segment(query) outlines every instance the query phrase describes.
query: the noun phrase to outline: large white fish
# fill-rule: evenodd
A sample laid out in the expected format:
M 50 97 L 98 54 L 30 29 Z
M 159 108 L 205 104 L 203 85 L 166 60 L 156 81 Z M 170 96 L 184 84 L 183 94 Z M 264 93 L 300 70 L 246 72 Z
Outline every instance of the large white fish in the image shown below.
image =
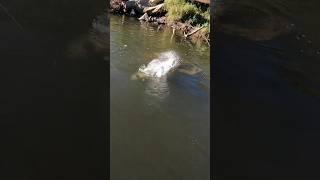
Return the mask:
M 169 51 L 167 52 L 161 53 L 158 58 L 152 60 L 147 66 L 143 65 L 139 68 L 139 72 L 141 72 L 150 77 L 155 77 L 159 78 L 166 75 L 169 72 L 179 66 L 181 61 L 178 55 L 173 51 Z

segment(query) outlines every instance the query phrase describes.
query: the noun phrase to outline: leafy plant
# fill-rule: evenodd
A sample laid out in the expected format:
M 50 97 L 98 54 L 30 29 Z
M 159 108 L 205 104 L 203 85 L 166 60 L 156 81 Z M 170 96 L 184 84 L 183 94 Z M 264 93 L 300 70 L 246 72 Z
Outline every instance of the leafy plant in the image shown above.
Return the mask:
M 185 1 L 187 0 L 165 0 L 165 8 L 167 11 L 167 16 L 168 20 L 174 21 L 178 21 L 180 20 L 184 21 L 189 18 L 193 17 L 194 15 L 198 13 L 198 9 L 195 5 L 188 2 Z
M 205 11 L 201 10 L 201 8 L 196 6 L 196 5 L 185 0 L 165 0 L 165 8 L 167 12 L 167 19 L 170 21 L 181 21 L 183 22 L 187 21 L 191 23 L 191 25 L 196 26 L 194 25 L 209 23 L 210 21 L 210 12 L 209 8 Z

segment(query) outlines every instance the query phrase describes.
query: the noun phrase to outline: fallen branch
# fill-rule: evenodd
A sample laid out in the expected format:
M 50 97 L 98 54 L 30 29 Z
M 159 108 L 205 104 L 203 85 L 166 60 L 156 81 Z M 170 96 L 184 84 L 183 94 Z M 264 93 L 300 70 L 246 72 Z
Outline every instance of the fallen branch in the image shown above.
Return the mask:
M 210 0 L 195 0 L 193 1 L 199 2 L 205 4 L 210 4 Z
M 165 0 L 149 0 L 150 4 L 155 5 L 156 5 L 163 2 Z
M 206 26 L 202 26 L 194 30 L 187 34 L 184 33 L 186 32 L 183 32 L 184 34 L 185 39 L 186 38 L 197 32 Z
M 149 12 L 154 13 L 160 12 L 159 11 L 164 9 L 164 3 L 162 3 L 160 4 L 155 6 L 149 7 L 144 8 L 143 12 L 146 13 L 151 13 Z
M 139 18 L 137 19 L 147 21 L 149 17 L 147 13 L 146 13 Z
M 204 36 L 203 38 L 204 38 L 210 48 L 210 43 L 208 37 Z

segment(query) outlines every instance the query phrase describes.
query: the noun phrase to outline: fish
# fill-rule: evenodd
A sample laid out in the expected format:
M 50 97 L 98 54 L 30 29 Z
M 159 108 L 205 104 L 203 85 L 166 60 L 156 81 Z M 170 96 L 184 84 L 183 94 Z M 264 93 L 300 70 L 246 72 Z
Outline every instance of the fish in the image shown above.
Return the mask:
M 158 58 L 154 59 L 146 65 L 142 65 L 139 69 L 138 72 L 145 74 L 146 77 L 154 77 L 158 78 L 162 77 L 166 75 L 171 71 L 178 67 L 181 63 L 181 60 L 177 53 L 173 51 L 169 51 L 167 52 L 161 53 Z

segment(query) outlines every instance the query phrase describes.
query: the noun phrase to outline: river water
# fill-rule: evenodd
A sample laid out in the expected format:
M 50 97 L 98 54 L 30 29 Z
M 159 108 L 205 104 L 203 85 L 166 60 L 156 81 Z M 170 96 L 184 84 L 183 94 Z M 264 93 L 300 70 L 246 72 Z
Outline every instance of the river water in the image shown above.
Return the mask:
M 241 176 L 247 179 L 261 179 L 263 175 L 270 179 L 319 179 L 320 149 L 318 145 L 320 135 L 319 68 L 320 45 L 319 0 L 302 1 L 294 0 L 223 0 L 216 1 L 217 19 L 213 41 L 213 61 L 209 62 L 209 52 L 206 46 L 191 44 L 177 37 L 172 38 L 170 34 L 128 18 L 111 17 L 111 60 L 109 69 L 109 52 L 108 21 L 102 18 L 102 23 L 91 23 L 105 6 L 105 1 L 54 0 L 40 1 L 2 0 L 0 13 L 1 93 L 1 168 L 1 179 L 95 179 L 106 175 L 106 134 L 107 118 L 105 114 L 109 100 L 106 93 L 110 71 L 111 138 L 111 175 L 113 179 L 132 179 L 136 177 L 142 179 L 208 179 L 209 163 L 209 71 L 214 72 L 213 81 L 213 130 L 213 173 L 217 180 L 221 176 Z M 163 82 L 143 81 L 134 81 L 129 78 L 141 64 L 146 64 L 160 53 L 175 50 L 182 59 L 201 67 L 206 75 L 200 77 L 176 73 Z
M 182 179 L 209 179 L 209 147 L 210 133 L 209 129 L 210 113 L 209 105 L 210 91 L 210 56 L 209 47 L 205 44 L 193 44 L 181 38 L 171 37 L 172 31 L 168 29 L 159 29 L 149 24 L 141 23 L 134 18 L 118 16 L 111 16 L 110 21 L 110 94 L 110 108 L 111 174 L 111 180 L 129 179 L 152 180 L 161 179 L 171 180 Z M 198 75 L 191 75 L 177 72 L 173 72 L 164 80 L 151 79 L 143 81 L 139 80 L 131 80 L 131 75 L 137 72 L 140 66 L 148 63 L 162 52 L 172 51 L 178 54 L 182 62 L 195 65 L 204 71 Z

